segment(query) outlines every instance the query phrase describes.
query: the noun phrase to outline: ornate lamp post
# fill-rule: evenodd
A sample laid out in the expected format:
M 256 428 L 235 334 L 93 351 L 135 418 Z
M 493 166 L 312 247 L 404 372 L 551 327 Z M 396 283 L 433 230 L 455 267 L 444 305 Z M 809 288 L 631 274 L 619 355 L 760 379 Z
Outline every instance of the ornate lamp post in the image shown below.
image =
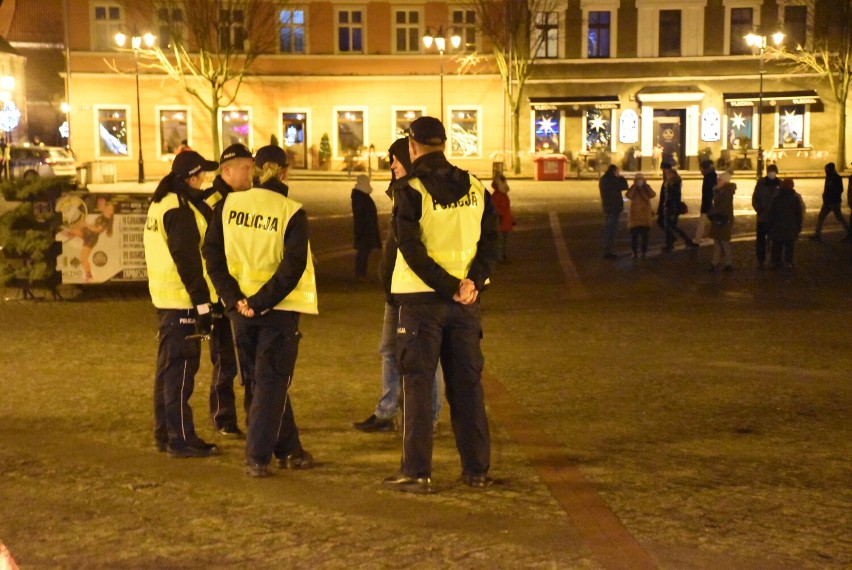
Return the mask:
M 756 133 L 757 137 L 758 154 L 757 161 L 756 172 L 758 180 L 763 176 L 764 156 L 763 157 L 762 136 L 763 125 L 762 116 L 763 88 L 765 69 L 765 52 L 767 45 L 767 36 L 752 32 L 744 36 L 747 45 L 753 48 L 759 48 L 759 93 L 758 112 L 759 126 Z M 783 32 L 777 31 L 770 35 L 775 45 L 779 45 L 783 42 L 784 36 Z
M 444 120 L 444 95 L 443 78 L 444 74 L 443 67 L 443 56 L 448 39 L 453 48 L 458 48 L 461 43 L 461 37 L 450 29 L 449 38 L 444 32 L 443 27 L 439 27 L 437 31 L 432 28 L 427 28 L 426 33 L 423 37 L 424 46 L 428 49 L 434 44 L 439 52 L 440 72 L 440 116 L 442 124 Z
M 154 45 L 156 38 L 153 34 L 147 33 L 141 36 L 137 35 L 134 30 L 134 33 L 130 39 L 134 57 L 136 88 L 137 110 L 138 155 L 138 182 L 142 184 L 145 180 L 144 171 L 144 164 L 142 150 L 141 119 L 141 111 L 138 64 L 138 53 L 143 41 L 148 49 Z M 123 33 L 119 32 L 114 37 L 116 44 L 123 48 L 129 37 Z

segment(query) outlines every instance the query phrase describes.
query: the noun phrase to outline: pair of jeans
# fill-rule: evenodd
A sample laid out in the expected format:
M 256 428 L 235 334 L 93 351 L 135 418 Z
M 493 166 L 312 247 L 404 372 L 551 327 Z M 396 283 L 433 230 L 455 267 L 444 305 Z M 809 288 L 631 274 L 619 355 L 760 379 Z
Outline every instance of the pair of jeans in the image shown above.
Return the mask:
M 614 253 L 613 248 L 614 241 L 617 230 L 620 217 L 620 213 L 613 213 L 609 214 L 606 214 L 604 232 L 602 242 L 603 251 L 605 255 Z
M 398 307 L 385 303 L 384 318 L 381 343 L 379 351 L 382 358 L 382 394 L 373 413 L 380 419 L 389 419 L 395 416 L 398 412 L 401 389 L 400 374 L 397 366 L 396 353 L 396 341 L 398 317 Z M 432 387 L 432 420 L 433 426 L 437 424 L 442 404 L 443 385 L 444 381 L 442 366 L 438 363 L 435 372 Z
M 427 477 L 431 475 L 433 438 L 430 391 L 433 384 L 434 371 L 440 359 L 444 371 L 446 394 L 450 409 L 451 423 L 460 457 L 463 475 L 485 475 L 490 468 L 490 436 L 481 380 L 484 363 L 480 345 L 482 336 L 479 303 L 464 305 L 448 300 L 422 303 L 402 304 L 399 309 L 399 319 L 397 331 L 397 358 L 402 376 L 403 401 L 404 411 L 402 474 L 412 477 Z

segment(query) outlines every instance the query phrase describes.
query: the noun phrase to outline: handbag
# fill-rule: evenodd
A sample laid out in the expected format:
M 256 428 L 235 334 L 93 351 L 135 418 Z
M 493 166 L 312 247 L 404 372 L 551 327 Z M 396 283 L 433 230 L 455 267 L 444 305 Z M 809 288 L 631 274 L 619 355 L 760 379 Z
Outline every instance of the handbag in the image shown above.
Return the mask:
M 679 215 L 683 215 L 688 213 L 688 207 L 686 203 L 684 202 L 680 202 L 679 205 Z

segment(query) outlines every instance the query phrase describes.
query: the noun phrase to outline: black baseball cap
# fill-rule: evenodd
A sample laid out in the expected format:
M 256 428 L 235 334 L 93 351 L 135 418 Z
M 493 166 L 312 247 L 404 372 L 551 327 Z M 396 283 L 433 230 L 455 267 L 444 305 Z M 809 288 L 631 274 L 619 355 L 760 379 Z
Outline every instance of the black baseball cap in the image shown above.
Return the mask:
M 441 121 L 436 118 L 428 116 L 421 116 L 413 121 L 409 127 L 408 132 L 413 140 L 421 144 L 432 146 L 437 146 L 442 144 L 447 140 L 446 131 Z
M 267 145 L 257 150 L 254 158 L 256 167 L 261 167 L 268 163 L 273 163 L 283 168 L 287 168 L 289 166 L 286 152 L 280 147 L 276 145 Z
M 224 150 L 220 158 L 220 164 L 232 159 L 241 158 L 253 159 L 253 156 L 250 150 L 244 145 L 240 143 L 236 143 L 231 145 Z
M 215 171 L 220 166 L 217 162 L 207 160 L 196 151 L 186 150 L 176 155 L 172 163 L 171 172 L 182 178 L 186 179 L 203 172 Z

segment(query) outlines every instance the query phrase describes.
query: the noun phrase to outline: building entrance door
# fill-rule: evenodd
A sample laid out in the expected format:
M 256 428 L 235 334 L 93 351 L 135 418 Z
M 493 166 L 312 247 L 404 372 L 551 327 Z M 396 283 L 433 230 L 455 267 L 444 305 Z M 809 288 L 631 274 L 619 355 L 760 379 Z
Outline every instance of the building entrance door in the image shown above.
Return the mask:
M 306 113 L 296 113 L 284 112 L 282 115 L 282 127 L 284 147 L 288 154 L 288 157 L 291 163 L 290 168 L 307 169 L 307 142 L 306 138 L 307 128 L 306 129 L 307 118 Z
M 685 165 L 683 144 L 684 136 L 684 127 L 686 120 L 686 109 L 654 109 L 654 145 L 661 148 L 662 162 L 668 162 L 676 168 L 681 168 L 681 165 Z

